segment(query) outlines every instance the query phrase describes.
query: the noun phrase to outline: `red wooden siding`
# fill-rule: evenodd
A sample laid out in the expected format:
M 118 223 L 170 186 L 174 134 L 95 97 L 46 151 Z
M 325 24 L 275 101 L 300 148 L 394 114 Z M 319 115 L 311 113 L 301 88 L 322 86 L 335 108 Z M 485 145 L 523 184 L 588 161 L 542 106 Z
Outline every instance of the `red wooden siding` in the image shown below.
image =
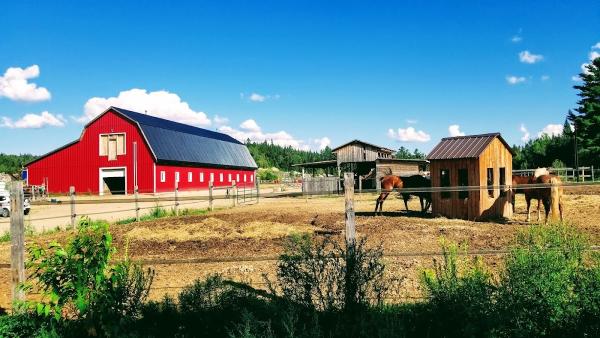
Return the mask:
M 254 170 L 240 170 L 215 168 L 189 167 L 166 165 L 156 165 L 156 192 L 170 192 L 174 190 L 176 173 L 179 172 L 179 182 L 178 186 L 180 191 L 191 190 L 208 189 L 211 172 L 214 176 L 214 187 L 232 186 L 232 181 L 236 181 L 237 187 L 250 187 L 254 186 Z M 161 182 L 161 171 L 165 173 L 165 182 Z M 191 173 L 191 182 L 188 181 L 188 173 Z M 223 181 L 219 180 L 223 174 Z M 202 173 L 203 181 L 200 180 Z

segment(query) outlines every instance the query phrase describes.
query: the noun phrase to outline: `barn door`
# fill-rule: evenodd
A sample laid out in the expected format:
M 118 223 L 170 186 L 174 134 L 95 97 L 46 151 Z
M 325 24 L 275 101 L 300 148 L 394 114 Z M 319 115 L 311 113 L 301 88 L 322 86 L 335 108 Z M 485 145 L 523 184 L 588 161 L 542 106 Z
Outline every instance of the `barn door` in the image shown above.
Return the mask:
M 117 140 L 115 139 L 109 139 L 108 150 L 108 160 L 116 160 L 117 158 Z

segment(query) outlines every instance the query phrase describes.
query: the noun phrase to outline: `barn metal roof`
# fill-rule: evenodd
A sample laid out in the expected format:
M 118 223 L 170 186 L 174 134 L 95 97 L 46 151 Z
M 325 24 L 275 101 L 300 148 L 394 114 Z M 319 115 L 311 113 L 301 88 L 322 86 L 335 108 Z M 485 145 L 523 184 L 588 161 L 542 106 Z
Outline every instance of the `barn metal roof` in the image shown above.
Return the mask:
M 513 153 L 512 149 L 504 139 L 502 138 L 500 133 L 491 133 L 487 134 L 473 135 L 443 138 L 429 154 L 427 157 L 428 160 L 450 159 L 473 158 L 478 158 L 492 141 L 497 138 Z
M 249 151 L 245 145 L 229 135 L 192 126 L 116 107 L 111 107 L 112 110 L 123 115 L 138 124 L 150 147 L 155 156 L 158 163 L 189 164 L 189 165 L 200 164 L 212 166 L 221 166 L 237 168 L 258 168 Z

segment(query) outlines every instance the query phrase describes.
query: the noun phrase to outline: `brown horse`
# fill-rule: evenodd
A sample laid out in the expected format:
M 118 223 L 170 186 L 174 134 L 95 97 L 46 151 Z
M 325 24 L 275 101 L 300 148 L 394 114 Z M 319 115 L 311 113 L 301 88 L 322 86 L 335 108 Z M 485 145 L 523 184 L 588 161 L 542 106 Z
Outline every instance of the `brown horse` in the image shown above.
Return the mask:
M 431 204 L 431 191 L 416 191 L 412 192 L 401 193 L 404 201 L 405 207 L 407 212 L 409 211 L 407 203 L 411 195 L 419 197 L 420 201 L 421 208 L 421 212 L 428 210 Z M 413 176 L 402 177 L 403 188 L 431 188 L 431 181 L 430 179 L 420 175 L 411 175 Z M 426 203 L 424 205 L 424 199 Z
M 382 209 L 383 203 L 390 193 L 395 189 L 399 190 L 403 188 L 403 182 L 401 178 L 397 176 L 393 175 L 386 175 L 380 179 L 382 192 L 376 201 L 375 214 L 379 209 L 379 214 L 382 214 Z

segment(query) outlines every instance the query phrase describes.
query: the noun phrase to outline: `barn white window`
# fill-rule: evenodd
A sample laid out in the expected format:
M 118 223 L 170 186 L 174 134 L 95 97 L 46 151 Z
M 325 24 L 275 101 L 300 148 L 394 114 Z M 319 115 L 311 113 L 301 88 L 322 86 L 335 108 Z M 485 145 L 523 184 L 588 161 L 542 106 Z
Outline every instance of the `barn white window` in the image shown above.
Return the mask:
M 179 172 L 175 172 L 175 180 L 176 182 L 180 182 L 180 174 Z
M 200 172 L 200 176 L 199 176 L 201 184 L 203 181 L 204 183 L 204 173 L 202 172 Z
M 166 176 L 165 171 L 161 171 L 160 174 L 160 182 L 164 183 L 166 180 Z
M 250 177 L 250 181 L 253 182 L 254 180 L 254 175 L 251 175 Z
M 223 182 L 223 173 L 220 173 L 219 178 L 220 178 L 220 182 Z
M 192 172 L 188 172 L 188 182 L 192 182 L 193 177 L 193 173 Z
M 240 181 L 240 177 L 239 172 L 236 176 L 236 182 L 239 182 Z
M 232 182 L 232 174 L 228 174 L 228 182 Z
M 247 176 L 248 175 L 244 174 L 244 182 L 247 182 Z
M 210 173 L 210 182 L 214 183 L 214 173 Z
M 126 155 L 126 148 L 125 133 L 114 133 L 110 134 L 99 134 L 99 156 L 108 156 L 108 160 L 116 160 L 118 155 Z

